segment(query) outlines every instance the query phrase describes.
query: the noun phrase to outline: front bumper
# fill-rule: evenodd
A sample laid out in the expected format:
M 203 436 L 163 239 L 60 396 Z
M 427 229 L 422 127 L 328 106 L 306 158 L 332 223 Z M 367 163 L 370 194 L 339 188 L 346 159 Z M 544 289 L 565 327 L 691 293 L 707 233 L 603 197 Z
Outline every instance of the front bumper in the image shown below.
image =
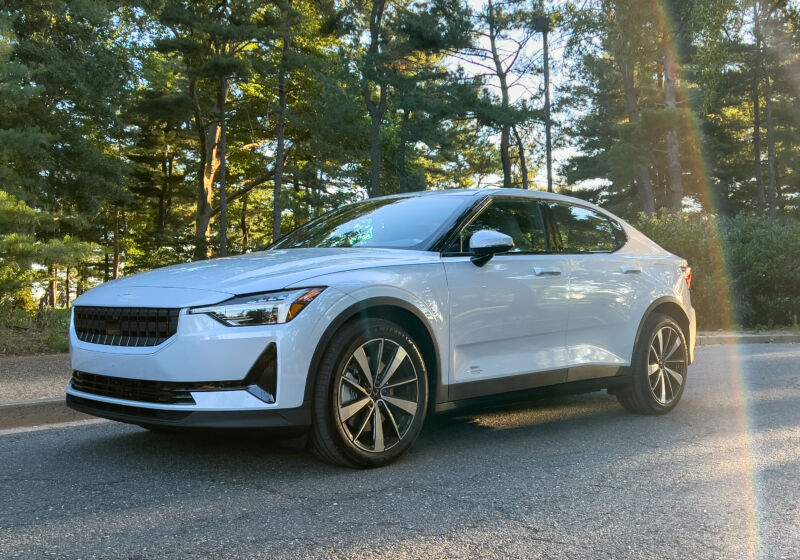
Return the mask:
M 307 405 L 292 409 L 250 410 L 226 411 L 197 411 L 176 409 L 176 407 L 164 408 L 149 408 L 95 399 L 97 397 L 87 398 L 68 392 L 66 398 L 66 405 L 77 411 L 112 420 L 148 426 L 159 426 L 181 428 L 291 428 L 304 427 L 310 425 L 310 412 Z
M 351 297 L 329 287 L 302 313 L 288 324 L 247 327 L 228 327 L 205 315 L 193 315 L 181 310 L 176 334 L 161 344 L 150 347 L 126 347 L 97 344 L 79 340 L 72 325 L 70 331 L 72 370 L 119 381 L 123 385 L 128 381 L 166 386 L 165 392 L 180 388 L 182 400 L 156 398 L 145 398 L 136 393 L 104 392 L 92 388 L 82 390 L 71 382 L 67 389 L 67 404 L 77 410 L 98 416 L 131 423 L 183 427 L 283 427 L 308 425 L 306 389 L 316 347 L 330 322 L 353 301 Z M 264 385 L 252 382 L 250 374 L 270 347 L 276 348 L 275 366 L 277 374 L 273 391 L 259 392 Z

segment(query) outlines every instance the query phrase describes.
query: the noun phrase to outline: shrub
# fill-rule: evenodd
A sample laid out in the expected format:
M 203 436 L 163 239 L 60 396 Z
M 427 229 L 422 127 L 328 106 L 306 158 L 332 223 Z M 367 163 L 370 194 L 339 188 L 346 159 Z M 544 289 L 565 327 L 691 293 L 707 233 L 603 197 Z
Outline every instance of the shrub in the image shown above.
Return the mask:
M 790 217 L 768 218 L 741 214 L 735 217 L 718 217 L 695 213 L 662 213 L 652 218 L 641 215 L 636 225 L 639 229 L 667 250 L 686 258 L 693 270 L 692 301 L 698 315 L 698 327 L 704 329 L 733 327 L 731 322 L 744 327 L 784 326 L 796 324 L 800 309 L 800 222 Z

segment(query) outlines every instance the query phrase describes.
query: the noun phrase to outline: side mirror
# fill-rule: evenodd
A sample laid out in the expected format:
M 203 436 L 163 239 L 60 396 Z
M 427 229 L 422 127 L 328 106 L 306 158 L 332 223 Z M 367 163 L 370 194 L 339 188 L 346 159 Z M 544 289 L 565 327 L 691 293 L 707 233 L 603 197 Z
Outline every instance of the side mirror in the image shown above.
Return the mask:
M 469 245 L 470 249 L 473 254 L 471 260 L 476 266 L 481 267 L 488 263 L 494 255 L 511 250 L 514 246 L 513 239 L 508 235 L 492 230 L 480 230 L 472 235 Z

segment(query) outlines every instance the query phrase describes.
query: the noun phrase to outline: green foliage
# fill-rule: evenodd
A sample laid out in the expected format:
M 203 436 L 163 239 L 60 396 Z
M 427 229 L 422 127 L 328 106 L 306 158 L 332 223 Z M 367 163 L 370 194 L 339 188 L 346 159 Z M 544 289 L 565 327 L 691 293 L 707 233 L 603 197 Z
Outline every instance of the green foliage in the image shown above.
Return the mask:
M 37 280 L 42 278 L 42 272 L 32 268 L 33 264 L 74 266 L 92 255 L 92 245 L 78 241 L 67 235 L 60 238 L 40 239 L 32 232 L 51 230 L 55 227 L 51 216 L 43 212 L 38 212 L 3 191 L 0 191 L 0 305 L 15 302 L 22 306 L 28 306 L 30 302 L 26 294 Z
M 708 212 L 732 216 L 742 211 L 760 208 L 756 160 L 760 160 L 760 179 L 765 186 L 769 180 L 766 75 L 771 80 L 769 103 L 773 114 L 775 173 L 778 212 L 798 216 L 800 187 L 796 179 L 799 173 L 800 122 L 796 108 L 800 98 L 796 77 L 800 56 L 800 36 L 796 32 L 797 5 L 791 2 L 758 2 L 739 0 L 666 0 L 660 3 L 641 0 L 567 3 L 567 18 L 574 31 L 568 35 L 566 65 L 573 81 L 566 86 L 562 101 L 569 116 L 571 143 L 580 149 L 562 167 L 570 186 L 585 181 L 604 182 L 594 196 L 631 218 L 640 208 L 630 200 L 640 165 L 646 167 L 653 188 L 656 208 L 669 205 L 667 134 L 674 130 L 679 138 L 679 162 L 684 193 Z M 674 53 L 678 67 L 677 108 L 666 109 L 665 52 Z M 760 153 L 754 153 L 755 99 L 758 94 Z M 759 22 L 761 49 L 756 49 L 754 4 L 760 6 Z M 640 118 L 630 113 L 631 94 Z M 630 72 L 631 82 L 626 89 L 624 69 Z
M 667 250 L 686 259 L 693 270 L 692 301 L 697 312 L 699 329 L 731 328 L 733 323 L 745 327 L 756 327 L 762 325 L 791 326 L 800 312 L 800 221 L 787 217 L 772 220 L 743 213 L 733 217 L 718 217 L 697 213 L 671 213 L 664 211 L 653 218 L 639 217 L 635 226 Z
M 639 210 L 638 181 L 650 177 L 656 208 L 670 205 L 667 139 L 673 131 L 679 139 L 679 171 L 688 205 L 705 213 L 665 214 L 638 222 L 647 233 L 695 265 L 694 298 L 705 326 L 724 326 L 728 319 L 718 297 L 729 278 L 738 321 L 744 325 L 791 324 L 800 313 L 797 307 L 797 225 L 790 216 L 800 217 L 800 91 L 796 75 L 800 58 L 800 14 L 795 2 L 760 2 L 762 47 L 756 50 L 753 2 L 746 0 L 613 0 L 469 3 L 453 0 L 385 2 L 375 51 L 370 44 L 370 19 L 377 2 L 210 0 L 66 0 L 40 1 L 6 0 L 0 18 L 0 305 L 31 310 L 47 288 L 58 305 L 103 280 L 206 255 L 203 219 L 210 223 L 210 245 L 218 250 L 220 235 L 220 170 L 213 169 L 221 114 L 225 115 L 227 156 L 228 252 L 252 251 L 273 242 L 274 175 L 281 99 L 285 97 L 285 163 L 279 221 L 284 232 L 367 193 L 376 159 L 382 193 L 496 184 L 504 175 L 520 186 L 524 154 L 530 178 L 544 155 L 537 139 L 543 99 L 539 86 L 541 37 L 531 20 L 552 8 L 551 50 L 557 113 L 567 121 L 555 145 L 571 148 L 561 170 L 562 192 L 591 200 L 634 220 Z M 769 183 L 765 75 L 770 86 L 778 220 L 741 216 L 759 210 L 758 184 Z M 670 51 L 678 56 L 677 104 L 666 103 L 665 60 Z M 754 153 L 755 115 L 760 115 L 760 153 Z M 492 55 L 491 37 L 496 41 L 501 70 Z
M 68 332 L 71 311 L 67 309 L 50 309 L 42 311 L 33 311 L 23 308 L 0 303 L 0 354 L 22 354 L 61 353 L 69 351 Z
M 721 218 L 721 225 L 729 273 L 731 277 L 739 321 L 746 326 L 769 324 L 784 326 L 793 324 L 800 313 L 800 246 L 800 222 L 793 218 L 785 217 L 770 220 L 750 215 L 742 214 L 732 218 Z

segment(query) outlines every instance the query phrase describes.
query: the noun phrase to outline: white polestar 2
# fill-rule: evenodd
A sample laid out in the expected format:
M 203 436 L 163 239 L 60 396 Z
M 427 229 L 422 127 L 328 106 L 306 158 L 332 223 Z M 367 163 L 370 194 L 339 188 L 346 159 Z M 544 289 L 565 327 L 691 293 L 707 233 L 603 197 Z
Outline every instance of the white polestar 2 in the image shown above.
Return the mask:
M 667 252 L 619 218 L 590 203 L 558 195 L 512 189 L 439 191 L 375 198 L 341 207 L 295 230 L 264 251 L 163 268 L 102 284 L 76 299 L 70 330 L 73 375 L 67 390 L 67 404 L 78 411 L 150 428 L 307 428 L 310 445 L 323 458 L 343 465 L 371 467 L 389 463 L 409 448 L 420 433 L 426 415 L 505 396 L 519 399 L 553 389 L 580 392 L 608 389 L 629 412 L 661 415 L 676 406 L 685 388 L 688 368 L 694 357 L 696 322 L 690 299 L 691 270 L 686 261 Z

